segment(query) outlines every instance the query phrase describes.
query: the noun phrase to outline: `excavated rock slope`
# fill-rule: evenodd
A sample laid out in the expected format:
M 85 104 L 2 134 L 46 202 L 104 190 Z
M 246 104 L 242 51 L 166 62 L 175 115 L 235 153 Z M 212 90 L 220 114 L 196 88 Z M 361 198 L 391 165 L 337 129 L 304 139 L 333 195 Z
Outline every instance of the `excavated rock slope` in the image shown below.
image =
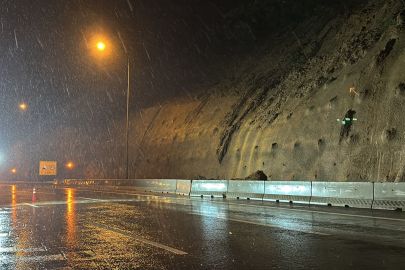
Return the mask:
M 318 16 L 302 24 L 296 29 L 270 42 L 254 57 L 249 57 L 239 62 L 231 78 L 225 78 L 203 98 L 186 100 L 176 100 L 141 112 L 131 123 L 137 123 L 132 127 L 131 150 L 131 178 L 177 178 L 194 179 L 199 175 L 211 179 L 243 179 L 258 170 L 263 171 L 270 180 L 339 181 L 404 181 L 405 151 L 405 28 L 405 9 L 402 1 L 383 1 L 375 0 L 352 12 L 339 15 L 333 18 Z

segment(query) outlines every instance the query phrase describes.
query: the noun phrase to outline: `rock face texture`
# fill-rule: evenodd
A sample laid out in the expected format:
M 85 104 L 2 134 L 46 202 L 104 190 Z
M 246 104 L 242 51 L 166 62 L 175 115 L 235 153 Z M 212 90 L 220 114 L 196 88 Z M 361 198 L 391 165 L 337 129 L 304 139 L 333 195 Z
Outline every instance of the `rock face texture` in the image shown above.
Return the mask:
M 198 98 L 175 100 L 141 111 L 131 120 L 130 177 L 139 178 L 176 178 L 195 179 L 202 176 L 208 179 L 243 179 L 260 169 L 270 180 L 315 181 L 404 181 L 405 146 L 405 8 L 402 1 L 383 1 L 375 0 L 335 16 L 320 15 L 309 19 L 290 32 L 280 33 L 279 37 L 260 46 L 255 53 L 234 62 L 234 71 Z

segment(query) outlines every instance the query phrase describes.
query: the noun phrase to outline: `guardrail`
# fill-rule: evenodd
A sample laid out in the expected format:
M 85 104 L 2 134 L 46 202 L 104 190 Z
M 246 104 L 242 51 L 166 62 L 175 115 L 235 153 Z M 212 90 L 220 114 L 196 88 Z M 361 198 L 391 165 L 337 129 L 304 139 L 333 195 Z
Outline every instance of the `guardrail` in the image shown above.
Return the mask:
M 240 199 L 271 200 L 270 201 L 337 206 L 342 206 L 362 208 L 385 209 L 405 209 L 405 183 L 385 183 L 363 182 L 322 182 L 288 181 L 254 181 L 232 180 L 185 180 L 163 179 L 126 180 L 120 179 L 96 179 L 92 180 L 78 179 L 66 179 L 64 180 L 55 180 L 54 185 L 66 187 L 71 186 L 78 187 L 109 188 L 113 187 L 119 189 L 123 188 L 141 191 L 169 193 L 173 193 L 194 196 L 224 197 Z

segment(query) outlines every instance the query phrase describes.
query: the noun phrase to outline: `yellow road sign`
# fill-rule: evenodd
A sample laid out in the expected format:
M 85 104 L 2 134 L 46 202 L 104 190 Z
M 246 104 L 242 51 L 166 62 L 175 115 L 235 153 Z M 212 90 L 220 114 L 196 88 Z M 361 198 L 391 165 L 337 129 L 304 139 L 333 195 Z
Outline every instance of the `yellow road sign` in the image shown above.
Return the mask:
M 40 161 L 39 168 L 39 175 L 56 175 L 57 173 L 57 162 L 55 161 Z

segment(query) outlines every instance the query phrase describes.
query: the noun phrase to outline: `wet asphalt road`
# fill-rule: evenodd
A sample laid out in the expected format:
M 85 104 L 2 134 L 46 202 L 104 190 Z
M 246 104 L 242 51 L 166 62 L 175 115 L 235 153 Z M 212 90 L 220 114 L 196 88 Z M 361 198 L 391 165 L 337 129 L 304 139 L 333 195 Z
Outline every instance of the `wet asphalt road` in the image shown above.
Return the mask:
M 390 211 L 283 204 L 270 202 L 217 199 L 119 191 L 98 192 L 68 189 L 37 188 L 38 203 L 32 203 L 32 189 L 0 185 L 0 269 L 405 269 L 405 213 Z

